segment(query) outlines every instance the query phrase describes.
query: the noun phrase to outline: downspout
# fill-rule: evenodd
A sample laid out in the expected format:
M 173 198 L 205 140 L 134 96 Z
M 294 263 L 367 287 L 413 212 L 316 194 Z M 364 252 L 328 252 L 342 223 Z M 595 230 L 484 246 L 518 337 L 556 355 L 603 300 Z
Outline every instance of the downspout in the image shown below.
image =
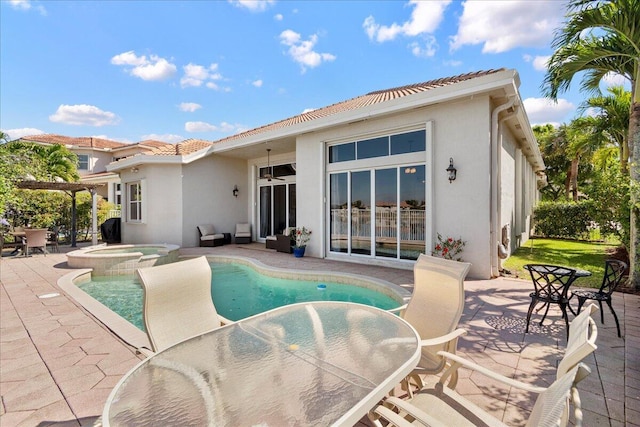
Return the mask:
M 499 277 L 498 245 L 497 232 L 500 221 L 500 215 L 498 201 L 498 196 L 500 168 L 500 147 L 498 143 L 498 138 L 499 122 L 498 118 L 500 113 L 512 107 L 516 100 L 516 96 L 510 98 L 507 102 L 498 106 L 493 110 L 491 120 L 491 171 L 490 169 L 491 183 L 490 194 L 491 194 L 490 217 L 490 251 L 491 273 L 491 277 Z

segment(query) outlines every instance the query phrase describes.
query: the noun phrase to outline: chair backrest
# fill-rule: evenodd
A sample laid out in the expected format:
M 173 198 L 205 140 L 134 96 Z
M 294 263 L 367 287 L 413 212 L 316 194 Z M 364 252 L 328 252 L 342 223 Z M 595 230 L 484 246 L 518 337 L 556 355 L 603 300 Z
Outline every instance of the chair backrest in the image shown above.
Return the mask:
M 563 359 L 559 362 L 557 370 L 557 378 L 560 378 L 582 361 L 586 357 L 595 351 L 597 347 L 595 343 L 598 335 L 598 331 L 597 326 L 591 315 L 598 310 L 596 304 L 591 304 L 583 310 L 582 309 L 581 313 L 572 320 L 569 326 L 569 337 Z
M 47 241 L 47 235 L 48 229 L 24 229 L 25 235 L 27 242 L 27 247 L 46 247 Z
M 464 280 L 471 265 L 470 263 L 448 260 L 427 255 L 421 254 L 414 266 L 414 287 L 412 296 L 402 316 L 407 321 L 414 327 L 422 339 L 435 338 L 449 333 L 457 328 L 464 306 Z M 426 347 L 422 351 L 427 351 L 433 355 L 444 348 Z
M 523 267 L 530 272 L 536 294 L 539 298 L 548 300 L 561 298 L 566 300 L 569 286 L 575 277 L 576 270 L 566 267 L 542 264 L 528 264 Z
M 136 271 L 144 290 L 144 302 L 143 317 L 147 333 L 155 353 L 186 339 L 209 331 L 221 326 L 221 320 L 218 315 L 211 298 L 211 269 L 205 256 L 198 258 L 176 262 L 154 267 L 141 268 Z
M 587 376 L 590 372 L 589 368 L 583 364 L 579 364 L 554 382 L 550 387 L 538 395 L 534 406 L 527 421 L 526 426 L 539 427 L 553 427 L 558 426 L 563 427 L 568 424 L 568 417 L 569 397 L 572 396 L 572 401 L 575 407 L 574 410 L 575 426 L 580 426 L 582 422 L 582 412 L 577 390 L 574 385 Z
M 248 223 L 240 223 L 236 224 L 236 235 L 240 233 L 250 233 L 251 231 L 250 224 Z
M 606 295 L 611 295 L 620 283 L 627 268 L 627 264 L 622 261 L 613 259 L 609 259 L 605 261 L 605 270 L 602 283 L 599 292 Z
M 215 230 L 213 225 L 209 224 L 203 224 L 197 226 L 199 232 L 201 236 L 206 236 L 215 234 Z

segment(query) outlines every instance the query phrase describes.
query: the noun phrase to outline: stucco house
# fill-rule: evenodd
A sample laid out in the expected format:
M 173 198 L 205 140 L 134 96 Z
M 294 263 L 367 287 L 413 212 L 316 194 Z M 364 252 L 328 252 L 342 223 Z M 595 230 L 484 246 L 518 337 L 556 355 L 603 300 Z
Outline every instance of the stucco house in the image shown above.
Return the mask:
M 54 134 L 41 134 L 22 137 L 18 141 L 34 143 L 41 145 L 63 145 L 78 156 L 77 169 L 82 182 L 102 185 L 96 188 L 97 195 L 117 205 L 121 205 L 121 190 L 120 175 L 107 171 L 106 166 L 110 163 L 126 157 L 142 153 L 147 153 L 159 148 L 172 145 L 166 142 L 151 140 L 147 140 L 131 144 L 95 137 L 71 137 Z
M 545 167 L 518 91 L 520 77 L 514 69 L 500 69 L 477 72 L 373 92 L 216 141 L 189 140 L 110 163 L 106 170 L 119 175 L 123 184 L 122 241 L 170 243 L 188 247 L 198 246 L 197 224 L 212 223 L 218 232 L 233 233 L 236 223 L 250 222 L 253 241 L 263 242 L 266 236 L 281 232 L 287 226 L 305 226 L 313 231 L 305 256 L 410 268 L 420 252 L 431 253 L 438 234 L 467 242 L 461 257 L 473 264 L 469 277 L 486 278 L 498 276 L 502 259 L 528 239 L 533 206 L 538 196 L 538 184 L 544 180 Z M 458 170 L 454 180 L 450 173 L 452 168 Z

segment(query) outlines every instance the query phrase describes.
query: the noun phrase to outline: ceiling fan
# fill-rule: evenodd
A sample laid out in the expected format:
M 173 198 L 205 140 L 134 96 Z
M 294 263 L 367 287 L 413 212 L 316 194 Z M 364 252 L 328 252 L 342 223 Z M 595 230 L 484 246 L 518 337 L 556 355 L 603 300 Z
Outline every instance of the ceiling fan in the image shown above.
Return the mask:
M 267 147 L 268 163 L 267 168 L 267 172 L 263 175 L 262 179 L 267 179 L 268 183 L 272 181 L 272 179 L 280 180 L 284 180 L 285 179 L 273 176 L 272 172 L 272 168 L 270 165 L 270 153 L 271 149 Z

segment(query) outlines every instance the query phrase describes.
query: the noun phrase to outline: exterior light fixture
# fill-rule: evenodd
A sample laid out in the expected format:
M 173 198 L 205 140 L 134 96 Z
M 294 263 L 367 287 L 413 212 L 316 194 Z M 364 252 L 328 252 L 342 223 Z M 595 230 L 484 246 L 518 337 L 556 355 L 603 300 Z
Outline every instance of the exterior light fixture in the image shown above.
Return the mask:
M 456 179 L 457 169 L 454 167 L 453 162 L 453 158 L 450 158 L 450 163 L 447 169 L 446 170 L 448 173 L 448 178 L 450 183 L 454 180 Z
M 234 187 L 232 191 L 233 195 L 233 196 L 237 198 L 238 196 L 239 189 L 238 189 L 237 185 L 234 185 Z

